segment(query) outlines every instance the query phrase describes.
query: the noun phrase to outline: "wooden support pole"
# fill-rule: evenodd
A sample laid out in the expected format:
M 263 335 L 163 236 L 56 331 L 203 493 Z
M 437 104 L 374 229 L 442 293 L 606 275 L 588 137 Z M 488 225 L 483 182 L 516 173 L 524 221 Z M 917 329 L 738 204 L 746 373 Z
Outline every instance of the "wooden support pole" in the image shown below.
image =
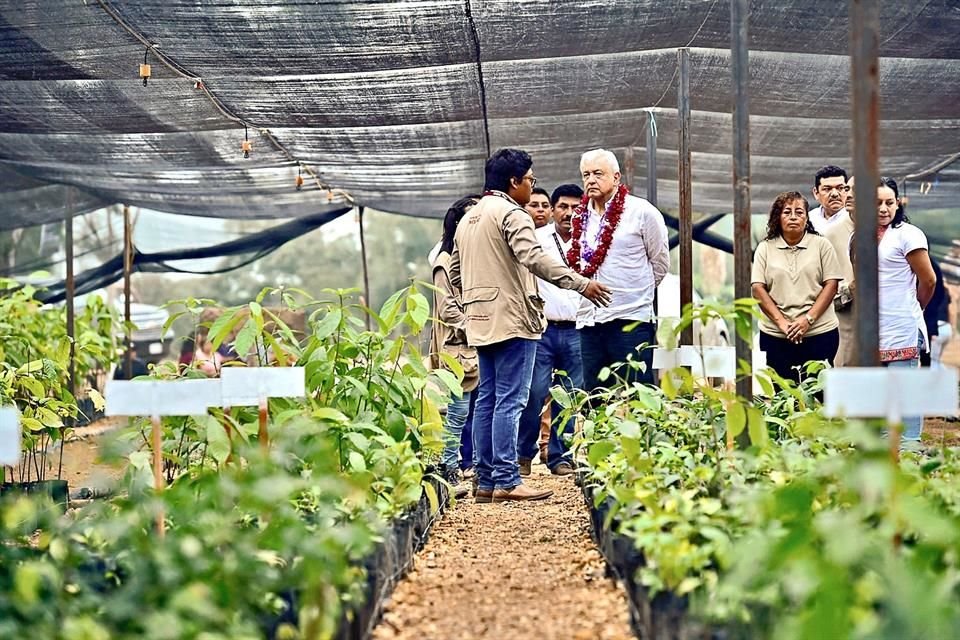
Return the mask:
M 679 150 L 678 154 L 679 198 L 679 228 L 680 302 L 681 310 L 693 302 L 693 261 L 692 257 L 693 245 L 691 147 L 690 124 L 690 72 L 689 49 L 681 47 L 678 51 L 679 81 L 678 92 Z M 692 325 L 684 329 L 680 337 L 680 344 L 693 345 L 693 329 Z
M 879 366 L 878 264 L 876 232 L 877 190 L 880 175 L 878 170 L 880 89 L 879 76 L 879 0 L 850 0 L 850 15 L 851 35 L 850 39 L 852 102 L 852 140 L 856 206 L 854 241 L 856 297 L 853 311 L 857 348 L 854 354 L 854 366 Z
M 132 229 L 129 206 L 125 204 L 123 208 L 124 244 L 123 286 L 124 290 L 124 332 L 125 338 L 124 367 L 125 379 L 132 380 L 133 354 L 131 308 L 131 277 L 133 262 L 133 246 Z
M 731 60 L 733 92 L 733 159 L 734 224 L 735 299 L 751 298 L 751 273 L 752 251 L 750 153 L 749 118 L 749 75 L 748 30 L 749 0 L 731 0 Z M 738 333 L 735 337 L 736 356 L 738 363 L 746 363 L 747 371 L 737 379 L 737 394 L 744 398 L 752 398 L 752 334 L 744 339 Z M 749 443 L 748 437 L 745 431 L 742 440 Z
M 75 325 L 75 295 L 74 234 L 73 191 L 72 187 L 66 187 L 66 211 L 64 235 L 65 239 L 66 285 L 65 289 L 66 297 L 65 303 L 66 309 L 66 325 L 67 337 L 70 344 L 68 370 L 68 391 L 75 400 L 77 395 L 76 374 Z M 64 434 L 62 430 L 57 478 L 61 480 L 62 474 L 64 447 Z M 74 418 L 67 418 L 67 427 L 74 427 L 76 422 Z
M 658 195 L 657 192 L 657 130 L 655 116 L 651 109 L 648 113 L 646 132 L 647 170 L 646 199 L 655 206 L 657 206 Z
M 359 228 L 362 262 L 365 303 L 367 307 L 372 308 L 373 303 L 370 297 L 370 292 L 368 262 L 366 248 L 364 228 L 364 223 L 363 225 L 365 207 L 361 206 L 358 208 Z M 372 329 L 372 319 L 369 314 L 365 314 L 367 332 Z

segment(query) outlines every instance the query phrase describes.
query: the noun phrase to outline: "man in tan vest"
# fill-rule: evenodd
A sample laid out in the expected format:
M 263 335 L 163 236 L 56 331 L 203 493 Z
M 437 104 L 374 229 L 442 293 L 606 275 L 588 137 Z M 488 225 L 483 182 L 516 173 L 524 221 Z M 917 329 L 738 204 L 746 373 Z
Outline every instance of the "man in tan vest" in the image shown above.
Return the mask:
M 536 500 L 548 498 L 553 492 L 535 490 L 521 483 L 517 461 L 517 438 L 520 415 L 528 400 L 537 344 L 546 326 L 542 300 L 538 294 L 535 275 L 561 288 L 575 290 L 597 305 L 609 304 L 611 290 L 595 281 L 585 278 L 544 252 L 535 234 L 533 221 L 523 207 L 529 200 L 535 183 L 530 155 L 520 150 L 501 149 L 488 159 L 485 168 L 485 196 L 463 219 L 457 229 L 451 261 L 451 282 L 462 291 L 468 343 L 478 349 L 480 382 L 473 420 L 477 486 L 476 502 L 498 502 L 510 500 Z

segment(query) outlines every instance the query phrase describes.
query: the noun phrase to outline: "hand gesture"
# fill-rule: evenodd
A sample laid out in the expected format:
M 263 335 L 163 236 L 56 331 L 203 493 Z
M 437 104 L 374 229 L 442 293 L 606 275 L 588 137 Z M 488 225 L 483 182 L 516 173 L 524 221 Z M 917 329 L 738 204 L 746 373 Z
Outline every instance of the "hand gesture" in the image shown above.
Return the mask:
M 610 306 L 612 292 L 610 288 L 594 280 L 590 280 L 586 288 L 580 293 L 586 298 L 596 305 L 603 307 Z

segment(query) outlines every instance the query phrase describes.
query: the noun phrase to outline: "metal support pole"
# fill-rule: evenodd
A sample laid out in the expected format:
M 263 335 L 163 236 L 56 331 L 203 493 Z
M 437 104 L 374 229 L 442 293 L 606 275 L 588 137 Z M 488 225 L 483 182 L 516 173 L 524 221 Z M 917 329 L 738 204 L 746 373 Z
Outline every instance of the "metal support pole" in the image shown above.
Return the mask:
M 733 148 L 734 234 L 735 299 L 751 298 L 751 263 L 752 259 L 750 151 L 749 122 L 749 77 L 748 32 L 749 0 L 731 0 L 731 60 L 733 92 Z M 737 378 L 736 393 L 743 398 L 752 398 L 752 335 L 745 339 L 737 334 L 735 347 L 737 362 L 747 364 L 747 375 Z
M 131 321 L 131 276 L 133 261 L 133 248 L 132 229 L 129 206 L 125 204 L 123 208 L 124 240 L 124 254 L 123 277 L 124 299 L 124 330 L 125 340 L 124 367 L 125 379 L 132 379 L 133 354 Z
M 878 159 L 879 135 L 879 0 L 851 0 L 849 7 L 851 31 L 850 46 L 851 61 L 853 160 L 855 183 L 856 213 L 854 239 L 856 298 L 853 310 L 857 348 L 854 354 L 854 365 L 859 366 L 879 366 L 878 268 L 876 230 L 876 196 L 879 180 Z
M 366 306 L 372 308 L 372 302 L 370 298 L 370 291 L 368 265 L 363 221 L 365 208 L 362 206 L 359 207 L 359 229 L 363 271 L 364 293 Z M 366 316 L 366 327 L 369 332 L 372 327 L 371 323 L 372 319 L 368 313 Z
M 689 49 L 681 47 L 678 51 L 679 81 L 678 92 L 679 152 L 678 166 L 679 188 L 679 223 L 680 304 L 682 309 L 693 302 L 693 262 L 692 255 L 693 245 L 691 152 L 690 131 Z M 680 344 L 693 345 L 693 330 L 692 325 L 683 330 L 680 339 Z
M 647 195 L 646 199 L 656 207 L 657 205 L 657 130 L 655 117 L 652 111 L 648 111 L 648 117 L 646 131 L 647 171 Z
M 75 400 L 77 393 L 76 387 L 75 312 L 75 283 L 74 260 L 73 190 L 71 187 L 66 187 L 66 210 L 64 226 L 66 274 L 65 290 L 66 296 L 65 304 L 66 310 L 66 332 L 70 344 L 69 351 L 68 376 L 68 391 Z M 57 478 L 62 479 L 62 472 L 64 448 L 63 430 L 61 433 L 60 452 Z M 75 418 L 67 418 L 66 424 L 67 428 L 75 426 Z
M 633 146 L 627 146 L 624 151 L 624 168 L 623 181 L 628 190 L 629 193 L 634 193 L 635 185 L 635 151 Z

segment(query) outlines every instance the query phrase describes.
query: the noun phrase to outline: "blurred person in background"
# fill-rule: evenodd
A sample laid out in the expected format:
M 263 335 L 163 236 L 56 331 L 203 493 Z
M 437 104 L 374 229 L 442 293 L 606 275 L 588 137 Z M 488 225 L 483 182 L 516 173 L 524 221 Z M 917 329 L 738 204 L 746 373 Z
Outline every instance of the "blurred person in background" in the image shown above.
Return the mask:
M 443 222 L 443 233 L 439 250 L 431 262 L 433 275 L 434 293 L 434 319 L 432 330 L 430 352 L 432 368 L 445 368 L 440 354 L 445 353 L 456 360 L 464 370 L 462 385 L 463 394 L 460 398 L 452 397 L 448 404 L 444 425 L 444 436 L 445 446 L 441 455 L 440 466 L 442 476 L 455 487 L 461 481 L 461 472 L 473 468 L 472 446 L 462 448 L 462 440 L 471 438 L 468 427 L 475 402 L 475 390 L 479 381 L 478 363 L 476 349 L 468 345 L 465 330 L 465 318 L 461 292 L 452 285 L 449 272 L 450 260 L 456 230 L 462 218 L 479 200 L 481 195 L 463 197 L 448 209 Z M 467 493 L 457 487 L 458 498 Z M 462 460 L 458 460 L 458 454 L 461 450 L 465 454 Z
M 549 224 L 552 214 L 552 209 L 549 195 L 547 191 L 540 187 L 535 187 L 532 191 L 530 200 L 524 207 L 534 221 L 535 228 L 539 229 Z
M 933 298 L 937 277 L 929 257 L 927 239 L 920 229 L 909 223 L 894 179 L 883 177 L 877 189 L 877 211 L 880 359 L 883 366 L 912 368 L 919 367 L 921 352 L 925 350 L 927 340 L 922 311 Z M 908 443 L 921 441 L 922 417 L 904 417 L 903 442 Z
M 855 324 L 853 309 L 854 302 L 853 287 L 854 276 L 851 255 L 851 244 L 854 231 L 855 199 L 853 195 L 854 177 L 850 176 L 847 181 L 845 213 L 835 224 L 829 224 L 823 234 L 834 249 L 843 277 L 839 283 L 837 293 L 834 299 L 834 307 L 838 321 L 839 339 L 839 346 L 834 362 L 834 367 L 853 366 L 856 343 L 854 330 Z
M 833 303 L 842 274 L 833 248 L 828 240 L 816 232 L 807 214 L 808 201 L 798 192 L 785 192 L 777 196 L 770 210 L 766 239 L 759 244 L 755 253 L 751 276 L 753 297 L 757 299 L 765 317 L 760 322 L 759 346 L 767 353 L 767 363 L 780 377 L 798 382 L 803 378 L 802 366 L 809 361 L 826 360 L 832 364 L 839 345 L 838 322 Z

